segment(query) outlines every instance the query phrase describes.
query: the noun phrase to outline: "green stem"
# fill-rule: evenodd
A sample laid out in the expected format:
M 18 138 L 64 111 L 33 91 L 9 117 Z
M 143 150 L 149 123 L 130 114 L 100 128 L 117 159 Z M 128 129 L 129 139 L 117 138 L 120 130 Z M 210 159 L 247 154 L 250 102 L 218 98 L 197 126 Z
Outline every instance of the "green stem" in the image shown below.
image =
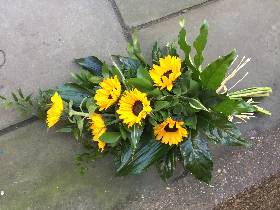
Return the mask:
M 79 112 L 73 110 L 72 109 L 69 113 L 70 116 L 74 115 L 78 116 L 89 117 L 89 113 Z

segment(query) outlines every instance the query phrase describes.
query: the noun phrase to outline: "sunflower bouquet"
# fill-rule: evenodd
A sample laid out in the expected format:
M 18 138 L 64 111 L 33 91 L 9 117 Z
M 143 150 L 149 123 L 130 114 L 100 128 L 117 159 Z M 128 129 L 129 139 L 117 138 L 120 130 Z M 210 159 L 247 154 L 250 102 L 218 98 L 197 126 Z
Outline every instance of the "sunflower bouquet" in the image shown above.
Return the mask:
M 207 183 L 211 181 L 213 162 L 207 143 L 235 146 L 250 146 L 242 136 L 235 123 L 246 121 L 254 116 L 257 112 L 270 116 L 270 112 L 259 106 L 257 100 L 262 97 L 269 96 L 272 90 L 268 87 L 253 87 L 235 91 L 231 91 L 234 86 L 244 79 L 247 73 L 229 88 L 228 83 L 250 59 L 243 58 L 235 68 L 231 67 L 237 58 L 235 50 L 203 67 L 203 51 L 207 43 L 208 25 L 206 21 L 202 24 L 199 34 L 193 43 L 194 51 L 192 59 L 191 52 L 192 46 L 187 42 L 184 22 L 182 19 L 177 43 L 170 43 L 161 48 L 156 41 L 152 50 L 151 66 L 142 56 L 139 41 L 134 33 L 127 49 L 129 57 L 113 55 L 112 60 L 113 65 L 109 66 L 94 56 L 74 60 L 81 68 L 79 73 L 73 73 L 74 82 L 64 84 L 56 88 L 42 91 L 33 99 L 31 95 L 25 96 L 19 88 L 18 93 L 12 93 L 12 100 L 1 96 L 7 107 L 15 107 L 24 112 L 30 113 L 45 120 L 48 128 L 56 127 L 58 132 L 72 133 L 77 140 L 85 145 L 88 151 L 77 156 L 77 163 L 83 173 L 88 166 L 84 164 L 110 153 L 114 158 L 117 175 L 138 174 L 144 171 L 151 165 L 156 165 L 161 177 L 165 180 L 171 177 L 175 169 L 177 163 L 182 163 L 183 167 L 197 178 Z M 178 45 L 183 56 L 179 56 Z

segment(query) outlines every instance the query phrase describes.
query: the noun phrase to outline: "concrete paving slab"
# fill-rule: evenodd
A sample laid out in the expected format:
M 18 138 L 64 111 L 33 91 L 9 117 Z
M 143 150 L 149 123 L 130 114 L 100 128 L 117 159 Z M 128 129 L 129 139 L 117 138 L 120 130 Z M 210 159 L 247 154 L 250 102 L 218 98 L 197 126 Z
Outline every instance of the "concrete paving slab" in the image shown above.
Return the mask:
M 181 10 L 186 9 L 195 5 L 197 5 L 207 1 L 208 0 L 178 0 L 174 1 L 166 0 L 116 0 L 117 4 L 126 24 L 131 27 L 131 26 L 135 26 L 157 19 L 163 17 Z
M 89 169 L 85 175 L 81 176 L 78 169 L 74 163 L 74 159 L 75 155 L 84 151 L 81 147 L 73 138 L 58 134 L 52 131 L 47 132 L 46 126 L 41 123 L 35 123 L 0 137 L 0 193 L 0 209 L 3 210 L 32 210 L 42 209 L 63 210 L 88 210 L 113 209 L 121 203 L 125 203 L 127 198 L 130 197 L 139 190 L 144 188 L 148 190 L 150 185 L 154 186 L 161 183 L 153 173 L 147 177 L 147 175 L 123 178 L 114 176 L 114 169 L 112 161 L 109 157 L 98 161 L 94 163 L 94 167 Z
M 34 91 L 40 88 L 50 88 L 64 81 L 69 81 L 69 73 L 78 69 L 72 62 L 74 58 L 82 57 L 94 54 L 100 56 L 101 59 L 109 60 L 109 53 L 125 53 L 126 43 L 122 31 L 110 3 L 106 0 L 82 0 L 78 1 L 72 0 L 65 1 L 47 0 L 36 1 L 32 0 L 20 1 L 22 0 L 0 0 L 0 50 L 4 51 L 6 55 L 6 62 L 4 66 L 0 67 L 0 95 L 6 95 L 17 88 L 20 87 L 28 91 Z M 12 112 L 6 112 L 1 106 L 0 111 L 0 129 L 16 122 L 20 120 L 19 116 Z M 3 61 L 3 56 L 0 52 L 0 65 Z

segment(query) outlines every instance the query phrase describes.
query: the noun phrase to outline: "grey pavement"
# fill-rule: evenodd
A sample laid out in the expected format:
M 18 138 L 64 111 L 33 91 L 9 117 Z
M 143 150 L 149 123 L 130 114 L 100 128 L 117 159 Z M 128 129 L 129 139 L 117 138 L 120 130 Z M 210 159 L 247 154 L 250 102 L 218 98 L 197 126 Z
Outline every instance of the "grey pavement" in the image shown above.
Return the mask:
M 38 88 L 49 88 L 69 80 L 70 76 L 70 72 L 76 71 L 77 67 L 72 62 L 74 58 L 84 57 L 90 55 L 97 55 L 102 59 L 109 61 L 109 54 L 125 53 L 126 46 L 126 42 L 116 16 L 109 1 L 103 0 L 69 0 L 65 1 L 49 0 L 43 0 L 39 1 L 33 0 L 0 0 L 0 49 L 4 51 L 6 55 L 6 63 L 0 70 L 0 95 L 8 95 L 12 91 L 20 87 L 27 92 L 32 92 L 38 90 Z M 0 110 L 0 129 L 24 119 L 14 112 L 8 112 L 1 107 Z M 0 55 L 0 63 L 2 59 L 2 55 Z
M 249 76 L 236 88 L 241 88 L 254 85 L 267 86 L 273 86 L 273 95 L 263 101 L 263 106 L 272 111 L 273 115 L 269 118 L 260 116 L 240 126 L 244 135 L 252 141 L 253 145 L 251 149 L 229 148 L 212 146 L 215 162 L 212 185 L 207 185 L 196 180 L 190 175 L 181 178 L 182 168 L 178 167 L 174 177 L 166 184 L 161 181 L 153 168 L 142 175 L 122 178 L 115 177 L 111 157 L 94 162 L 94 167 L 81 177 L 74 165 L 74 154 L 84 151 L 73 138 L 47 131 L 42 123 L 37 122 L 0 136 L 0 188 L 4 193 L 0 198 L 0 209 L 102 209 L 125 209 L 129 210 L 164 209 L 193 209 L 204 210 L 211 209 L 219 204 L 253 186 L 257 185 L 272 175 L 278 175 L 280 170 L 279 158 L 280 118 L 278 112 L 280 105 L 279 83 L 280 79 L 279 63 L 280 53 L 280 15 L 279 10 L 280 4 L 279 0 L 250 0 L 246 1 L 238 0 L 219 0 L 200 7 L 195 7 L 182 15 L 161 19 L 153 24 L 145 25 L 138 33 L 146 57 L 150 56 L 152 41 L 159 40 L 163 46 L 167 41 L 176 40 L 179 29 L 178 20 L 185 17 L 191 41 L 195 37 L 203 20 L 207 19 L 210 25 L 208 46 L 205 53 L 206 63 L 236 47 L 240 57 L 247 56 L 253 59 L 245 68 L 243 72 L 249 71 Z M 68 31 L 80 31 L 66 20 L 62 26 L 57 22 L 53 21 L 44 35 L 45 39 L 54 39 L 54 35 L 57 30 L 63 31 L 64 39 L 69 41 L 60 49 L 53 43 L 49 50 L 58 50 L 62 57 L 51 56 L 55 61 L 47 57 L 45 62 L 43 54 L 36 55 L 44 65 L 43 70 L 47 76 L 43 79 L 27 82 L 20 81 L 19 65 L 23 63 L 16 59 L 17 52 L 23 49 L 26 43 L 21 40 L 18 50 L 13 43 L 5 33 L 0 32 L 0 50 L 3 36 L 5 41 L 3 45 L 6 49 L 11 49 L 11 55 L 15 54 L 12 60 L 7 52 L 7 63 L 0 71 L 0 82 L 3 77 L 10 79 L 3 79 L 5 91 L 0 88 L 0 94 L 8 92 L 18 84 L 28 89 L 53 85 L 52 80 L 57 84 L 68 79 L 69 68 L 76 69 L 71 62 L 72 58 L 94 54 L 101 55 L 101 58 L 108 59 L 108 54 L 100 42 L 107 43 L 113 52 L 123 54 L 126 43 L 116 16 L 110 4 L 106 1 L 89 1 L 72 2 L 66 7 L 52 8 L 56 11 L 60 10 L 61 14 L 52 15 L 47 17 L 59 16 L 62 22 L 65 13 L 70 14 L 69 18 L 77 17 L 75 24 L 78 23 L 78 16 L 87 20 L 84 26 L 78 26 L 87 32 L 76 36 Z M 151 8 L 151 1 L 147 0 L 142 3 L 134 18 L 129 9 L 134 10 L 138 7 L 120 2 L 116 2 L 124 19 L 125 23 L 131 26 L 140 24 L 186 8 L 191 5 L 184 4 L 180 1 L 171 6 L 167 3 L 157 4 L 158 10 L 162 12 L 157 14 Z M 13 19 L 8 21 L 14 7 L 23 8 L 23 4 L 34 3 L 36 8 L 40 8 L 41 3 L 29 1 L 24 3 L 19 2 L 1 5 L 0 10 L 4 9 L 5 13 L 0 12 L 0 18 L 6 20 L 8 26 L 12 27 L 12 23 L 20 20 L 26 24 L 24 17 L 28 18 L 31 14 L 27 13 L 19 20 Z M 29 47 L 34 41 L 37 48 L 43 44 L 29 37 Z M 25 60 L 33 55 L 30 47 L 30 53 L 26 58 L 22 55 L 21 59 Z M 47 0 L 42 8 L 52 7 Z M 33 18 L 43 16 L 43 12 L 38 12 Z M 14 65 L 8 66 L 8 60 L 15 61 Z M 142 16 L 137 14 L 147 10 L 146 15 Z M 38 78 L 35 73 L 37 69 L 33 67 L 32 74 Z M 113 27 L 102 29 L 101 24 Z M 9 117 L 5 116 L 0 121 L 8 121 Z M 10 28 L 10 33 L 18 31 L 14 28 Z M 11 79 L 14 75 L 18 76 L 15 82 Z M 61 1 L 52 3 L 61 6 Z M 92 49 L 88 47 L 87 41 L 91 43 Z M 47 71 L 55 67 L 56 71 Z M 26 7 L 27 12 L 33 8 Z M 34 23 L 34 27 L 42 27 Z

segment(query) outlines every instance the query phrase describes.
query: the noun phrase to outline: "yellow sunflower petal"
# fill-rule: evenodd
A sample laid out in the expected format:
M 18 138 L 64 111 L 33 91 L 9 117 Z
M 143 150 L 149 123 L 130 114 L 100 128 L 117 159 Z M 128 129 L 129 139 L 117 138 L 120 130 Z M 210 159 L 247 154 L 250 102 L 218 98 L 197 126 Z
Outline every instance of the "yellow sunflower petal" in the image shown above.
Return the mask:
M 102 117 L 102 115 L 96 113 L 92 113 L 90 117 L 91 122 L 90 123 L 90 128 L 92 132 L 93 141 L 96 141 L 98 144 L 99 150 L 100 148 L 101 152 L 103 151 L 106 145 L 106 143 L 101 140 L 100 137 L 105 133 L 107 129 L 104 121 Z
M 160 89 L 168 88 L 166 89 L 170 91 L 172 90 L 174 81 L 181 75 L 181 61 L 179 57 L 169 55 L 164 58 L 160 58 L 160 65 L 153 65 L 153 68 L 149 71 L 150 75 L 154 82 L 154 85 L 160 87 Z
M 184 124 L 184 123 L 180 121 L 176 121 L 169 117 L 163 122 L 159 124 L 154 127 L 154 133 L 156 140 L 160 140 L 163 144 L 176 145 L 183 141 L 183 138 L 188 136 L 188 130 L 181 126 Z
M 106 110 L 107 109 L 117 101 L 121 93 L 121 85 L 116 75 L 115 77 L 111 78 L 104 79 L 99 85 L 101 88 L 97 90 L 95 95 L 94 98 L 96 102 L 96 103 L 99 107 L 100 112 L 101 111 L 105 109 Z
M 59 120 L 63 112 L 64 107 L 63 106 L 63 101 L 58 92 L 55 92 L 53 96 L 52 95 L 51 100 L 52 104 L 51 107 L 47 112 L 47 117 L 46 122 L 48 127 L 50 128 L 54 126 Z
M 152 110 L 151 105 L 150 107 L 150 102 L 148 101 L 146 93 L 143 93 L 136 89 L 129 91 L 125 91 L 119 102 L 119 108 L 117 111 L 121 120 L 130 127 L 134 125 L 135 124 L 141 124 L 141 120 L 146 118 L 146 117 Z

